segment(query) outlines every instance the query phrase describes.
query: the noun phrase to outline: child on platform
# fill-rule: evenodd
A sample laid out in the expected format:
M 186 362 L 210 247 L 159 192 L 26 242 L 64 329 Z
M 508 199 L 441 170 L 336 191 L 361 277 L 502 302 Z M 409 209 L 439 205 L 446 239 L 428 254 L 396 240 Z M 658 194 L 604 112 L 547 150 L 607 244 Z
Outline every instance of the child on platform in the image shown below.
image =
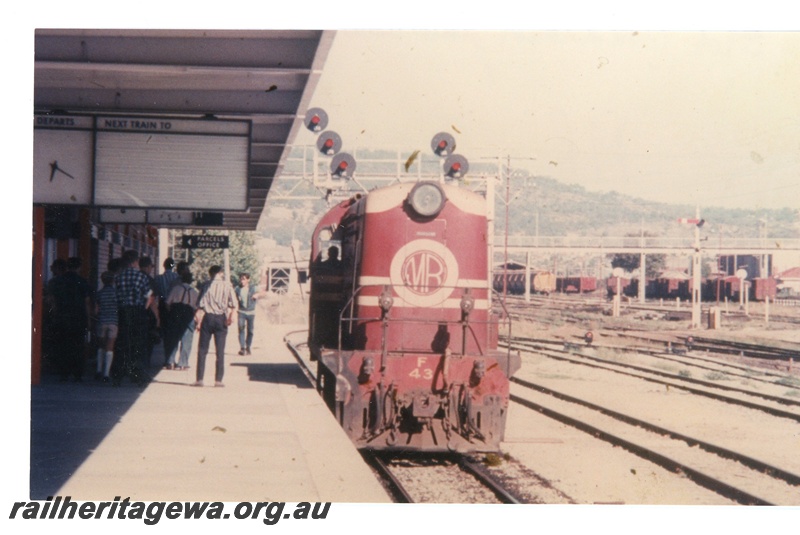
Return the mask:
M 114 347 L 118 331 L 118 310 L 116 290 L 114 286 L 114 274 L 108 271 L 101 274 L 101 280 L 104 286 L 96 295 L 97 332 L 98 339 L 97 360 L 97 371 L 94 379 L 109 382 L 110 370 L 113 359 Z

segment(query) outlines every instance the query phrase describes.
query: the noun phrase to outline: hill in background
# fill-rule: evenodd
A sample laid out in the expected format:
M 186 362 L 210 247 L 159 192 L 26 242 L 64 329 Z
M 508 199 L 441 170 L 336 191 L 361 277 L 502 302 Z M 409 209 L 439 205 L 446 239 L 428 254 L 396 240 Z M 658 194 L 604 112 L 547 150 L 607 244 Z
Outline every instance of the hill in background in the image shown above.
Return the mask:
M 616 191 L 601 192 L 591 191 L 579 185 L 563 183 L 547 176 L 536 176 L 523 169 L 514 169 L 508 188 L 508 227 L 510 235 L 527 236 L 540 236 L 620 236 L 645 234 L 652 236 L 692 236 L 693 228 L 676 222 L 679 217 L 695 217 L 695 205 L 690 203 L 680 205 L 648 201 L 632 197 Z M 701 216 L 706 222 L 702 229 L 702 235 L 712 241 L 729 238 L 758 238 L 765 234 L 770 238 L 800 238 L 800 209 L 732 209 L 715 207 L 712 199 L 690 199 L 700 205 Z M 260 235 L 274 240 L 279 245 L 288 245 L 293 239 L 307 244 L 317 220 L 328 208 L 323 200 L 289 200 L 275 201 L 269 197 L 259 228 Z M 398 154 L 384 151 L 369 151 L 366 155 L 359 153 L 357 177 L 367 185 L 369 173 L 395 173 L 398 166 L 394 164 L 362 164 L 360 159 L 397 160 Z M 505 228 L 507 187 L 504 181 L 496 186 L 496 234 L 501 235 Z M 471 164 L 467 182 L 473 187 L 484 176 L 497 176 L 497 164 Z M 439 164 L 436 160 L 421 158 L 413 163 L 427 169 Z M 285 173 L 302 174 L 302 165 L 289 161 Z

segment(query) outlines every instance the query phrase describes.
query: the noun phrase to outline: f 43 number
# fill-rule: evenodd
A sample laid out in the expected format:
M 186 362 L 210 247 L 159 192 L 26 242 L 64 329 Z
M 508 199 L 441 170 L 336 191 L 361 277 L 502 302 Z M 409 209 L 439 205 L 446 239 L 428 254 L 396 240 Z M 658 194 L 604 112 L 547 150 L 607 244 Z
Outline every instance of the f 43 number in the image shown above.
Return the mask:
M 418 379 L 433 380 L 433 369 L 427 367 L 423 367 L 427 361 L 427 357 L 417 357 L 417 365 L 408 375 L 413 378 Z

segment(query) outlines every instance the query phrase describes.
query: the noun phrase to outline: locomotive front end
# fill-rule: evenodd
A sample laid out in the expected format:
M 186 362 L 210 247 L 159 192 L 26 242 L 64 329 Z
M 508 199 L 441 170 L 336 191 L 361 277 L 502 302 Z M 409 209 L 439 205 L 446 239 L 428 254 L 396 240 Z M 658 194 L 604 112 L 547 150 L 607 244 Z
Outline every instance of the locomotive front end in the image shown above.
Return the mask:
M 497 451 L 504 432 L 509 396 L 509 378 L 519 367 L 519 356 L 497 350 L 498 323 L 491 311 L 486 208 L 484 198 L 463 188 L 435 182 L 401 183 L 373 191 L 350 207 L 338 228 L 343 253 L 342 288 L 337 339 L 313 350 L 319 360 L 319 388 L 349 436 L 359 447 L 377 449 Z

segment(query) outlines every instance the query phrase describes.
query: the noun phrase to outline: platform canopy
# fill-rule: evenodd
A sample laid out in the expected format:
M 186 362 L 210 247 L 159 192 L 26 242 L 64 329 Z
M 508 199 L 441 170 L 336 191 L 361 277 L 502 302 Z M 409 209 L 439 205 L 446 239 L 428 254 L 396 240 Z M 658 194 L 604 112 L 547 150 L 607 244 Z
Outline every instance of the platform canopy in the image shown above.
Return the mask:
M 265 30 L 261 31 L 37 29 L 35 35 L 34 114 L 66 115 L 172 117 L 189 119 L 247 120 L 251 125 L 246 170 L 247 180 L 245 210 L 221 211 L 222 227 L 235 230 L 255 230 L 273 180 L 278 176 L 299 130 L 334 37 L 334 31 Z

